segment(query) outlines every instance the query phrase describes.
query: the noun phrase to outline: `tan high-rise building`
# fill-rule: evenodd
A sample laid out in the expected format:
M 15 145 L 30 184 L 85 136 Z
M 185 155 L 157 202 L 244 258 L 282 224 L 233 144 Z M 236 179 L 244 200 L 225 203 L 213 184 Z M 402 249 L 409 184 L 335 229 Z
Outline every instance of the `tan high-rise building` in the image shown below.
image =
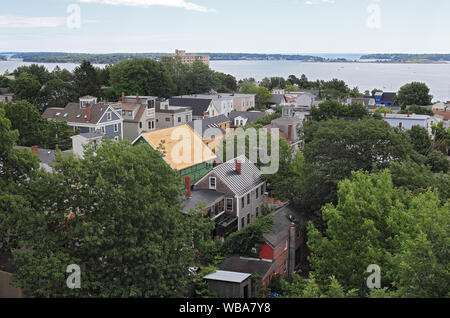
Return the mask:
M 186 51 L 184 50 L 176 50 L 174 55 L 172 56 L 179 57 L 180 57 L 182 61 L 182 63 L 187 64 L 192 64 L 196 61 L 200 61 L 209 66 L 210 64 L 210 57 L 206 55 L 186 54 Z

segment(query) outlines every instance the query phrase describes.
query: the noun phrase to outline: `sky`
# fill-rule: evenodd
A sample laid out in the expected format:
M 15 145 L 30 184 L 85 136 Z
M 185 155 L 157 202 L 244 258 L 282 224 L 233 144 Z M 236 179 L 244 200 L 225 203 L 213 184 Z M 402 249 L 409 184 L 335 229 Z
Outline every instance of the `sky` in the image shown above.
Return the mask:
M 201 0 L 2 0 L 0 8 L 0 52 L 21 52 L 138 53 L 147 52 L 168 53 L 180 49 L 197 53 L 207 52 L 234 53 L 276 53 L 297 54 L 320 53 L 450 53 L 450 1 L 444 0 Z

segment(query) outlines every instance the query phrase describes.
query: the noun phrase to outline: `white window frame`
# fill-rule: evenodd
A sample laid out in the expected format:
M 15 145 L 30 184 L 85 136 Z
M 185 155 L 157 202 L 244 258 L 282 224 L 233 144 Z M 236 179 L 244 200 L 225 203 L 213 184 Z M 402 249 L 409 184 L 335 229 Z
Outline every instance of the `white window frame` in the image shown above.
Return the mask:
M 107 115 L 107 120 L 110 121 L 112 120 L 112 116 L 111 112 L 108 112 Z
M 114 132 L 118 132 L 119 130 L 119 124 L 114 124 Z
M 233 198 L 227 198 L 226 201 L 226 210 L 229 211 L 233 211 L 233 200 L 234 202 Z M 228 202 L 231 201 L 231 209 L 228 209 Z
M 217 186 L 217 179 L 214 177 L 210 177 L 209 180 L 209 189 L 211 189 L 216 190 Z M 214 186 L 212 186 L 211 181 L 214 180 Z

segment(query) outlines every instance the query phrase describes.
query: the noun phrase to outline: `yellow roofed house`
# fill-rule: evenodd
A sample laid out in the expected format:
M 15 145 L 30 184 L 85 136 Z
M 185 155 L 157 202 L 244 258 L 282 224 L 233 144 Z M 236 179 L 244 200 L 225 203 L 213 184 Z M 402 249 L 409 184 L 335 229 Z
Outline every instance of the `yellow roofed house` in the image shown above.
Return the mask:
M 143 143 L 148 144 L 154 149 L 163 153 L 165 162 L 170 165 L 172 169 L 179 171 L 183 179 L 189 175 L 191 184 L 194 184 L 212 170 L 214 161 L 216 156 L 207 145 L 203 142 L 202 137 L 198 134 L 188 125 L 183 125 L 145 133 L 141 134 L 133 143 L 133 145 L 138 145 Z

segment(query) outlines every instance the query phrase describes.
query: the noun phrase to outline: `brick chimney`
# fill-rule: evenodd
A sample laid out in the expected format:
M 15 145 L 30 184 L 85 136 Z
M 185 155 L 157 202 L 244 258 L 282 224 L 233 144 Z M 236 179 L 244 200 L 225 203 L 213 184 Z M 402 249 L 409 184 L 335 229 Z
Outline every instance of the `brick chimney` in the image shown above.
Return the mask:
M 288 140 L 292 142 L 293 140 L 293 127 L 292 125 L 288 125 Z
M 208 112 L 204 112 L 204 119 L 210 118 L 209 117 L 209 116 Z
M 406 116 L 410 117 L 410 111 L 408 111 L 408 115 Z
M 86 105 L 86 117 L 87 121 L 90 121 L 91 119 L 91 106 L 88 102 Z
M 38 149 L 39 149 L 37 145 L 31 147 L 31 151 L 36 154 L 38 154 Z
M 5 103 L 8 103 L 8 96 L 6 96 L 4 97 Z
M 185 185 L 186 193 L 186 197 L 191 197 L 191 177 L 189 176 L 185 176 Z
M 139 95 L 138 93 L 136 96 L 136 104 L 139 104 L 140 100 Z
M 236 169 L 235 169 L 238 174 L 241 174 L 242 172 L 242 164 L 239 160 L 235 160 L 235 163 Z
M 123 91 L 122 93 L 122 104 L 126 103 L 125 102 L 125 95 Z

